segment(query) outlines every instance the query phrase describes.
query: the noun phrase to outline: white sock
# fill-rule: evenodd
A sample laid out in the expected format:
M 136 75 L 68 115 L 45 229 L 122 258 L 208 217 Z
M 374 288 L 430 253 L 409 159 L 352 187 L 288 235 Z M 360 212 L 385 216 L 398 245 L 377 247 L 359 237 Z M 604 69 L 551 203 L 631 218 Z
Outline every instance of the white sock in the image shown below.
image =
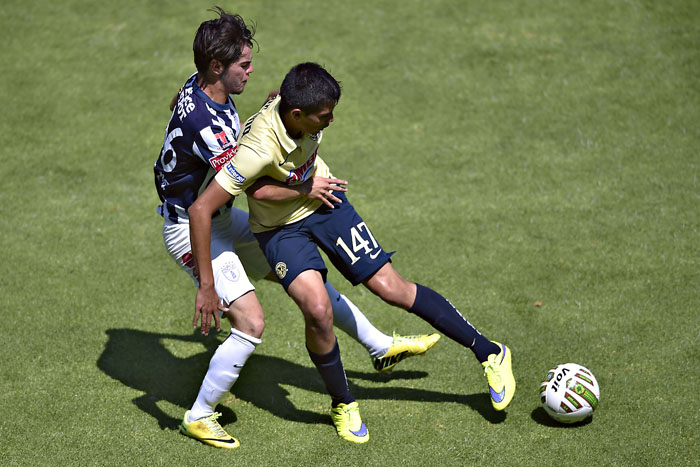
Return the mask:
M 364 346 L 372 357 L 376 357 L 384 355 L 393 342 L 393 338 L 383 333 L 373 326 L 367 318 L 348 298 L 341 294 L 327 281 L 325 286 L 331 301 L 333 312 L 334 325 L 349 335 Z
M 231 388 L 237 379 L 243 366 L 257 345 L 261 343 L 260 339 L 250 336 L 232 327 L 231 333 L 222 344 L 218 347 L 210 361 L 209 367 L 201 386 L 197 397 L 191 409 L 189 416 L 189 422 L 204 418 L 212 414 L 218 402 Z

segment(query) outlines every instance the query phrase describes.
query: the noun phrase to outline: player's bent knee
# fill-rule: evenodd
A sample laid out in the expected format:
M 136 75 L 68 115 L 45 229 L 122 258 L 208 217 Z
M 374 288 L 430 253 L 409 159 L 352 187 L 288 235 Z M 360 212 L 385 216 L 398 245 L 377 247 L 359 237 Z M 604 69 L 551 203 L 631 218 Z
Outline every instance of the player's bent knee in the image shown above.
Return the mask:
M 325 334 L 331 332 L 333 324 L 332 313 L 324 303 L 319 302 L 315 304 L 304 307 L 303 312 L 307 328 L 311 329 L 315 334 Z
M 332 312 L 329 308 L 326 303 L 316 303 L 305 306 L 302 310 L 306 320 L 309 321 L 321 323 L 330 322 L 332 326 Z
M 257 338 L 261 337 L 265 327 L 263 310 L 254 292 L 251 291 L 240 297 L 229 305 L 229 310 L 228 315 L 233 327 L 245 333 Z
M 416 288 L 415 284 L 406 280 L 393 270 L 390 274 L 377 274 L 364 283 L 373 293 L 389 304 L 406 309 L 410 308 L 415 300 Z
M 262 336 L 265 326 L 264 320 L 262 316 L 260 316 L 247 321 L 249 332 L 253 337 L 259 338 Z
M 262 316 L 258 317 L 247 317 L 243 315 L 236 315 L 229 312 L 228 315 L 232 328 L 235 328 L 242 332 L 258 339 L 262 336 L 265 326 L 264 319 Z
M 320 338 L 325 338 L 334 334 L 332 326 L 333 325 L 329 326 L 325 323 L 320 322 L 316 321 L 306 321 L 306 327 L 307 333 L 310 332 L 314 335 Z

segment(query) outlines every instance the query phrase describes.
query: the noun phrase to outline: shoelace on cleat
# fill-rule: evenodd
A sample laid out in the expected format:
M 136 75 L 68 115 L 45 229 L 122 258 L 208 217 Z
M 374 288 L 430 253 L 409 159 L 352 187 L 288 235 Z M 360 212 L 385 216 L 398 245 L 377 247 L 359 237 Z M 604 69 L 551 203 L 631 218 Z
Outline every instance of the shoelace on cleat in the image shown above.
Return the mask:
M 339 408 L 345 416 L 342 418 L 340 423 L 342 428 L 346 428 L 350 429 L 356 425 L 361 425 L 361 420 L 358 424 L 359 412 L 359 406 L 354 406 L 350 407 L 346 406 L 345 407 Z
M 216 412 L 208 417 L 202 420 L 210 431 L 212 431 L 215 436 L 222 437 L 227 437 L 226 433 L 221 426 L 216 420 L 223 414 Z
M 394 333 L 393 334 L 393 342 L 394 344 L 407 342 L 418 341 L 419 341 L 421 336 L 417 335 L 414 335 L 404 336 Z
M 484 368 L 484 373 L 490 381 L 492 380 L 497 383 L 500 383 L 502 379 L 499 371 L 494 368 L 494 363 L 496 359 L 496 356 L 492 354 L 489 357 Z
M 348 415 L 347 418 L 347 424 L 348 428 L 354 427 L 355 426 L 360 424 L 358 423 L 359 413 L 358 406 L 354 406 L 349 408 L 344 412 Z

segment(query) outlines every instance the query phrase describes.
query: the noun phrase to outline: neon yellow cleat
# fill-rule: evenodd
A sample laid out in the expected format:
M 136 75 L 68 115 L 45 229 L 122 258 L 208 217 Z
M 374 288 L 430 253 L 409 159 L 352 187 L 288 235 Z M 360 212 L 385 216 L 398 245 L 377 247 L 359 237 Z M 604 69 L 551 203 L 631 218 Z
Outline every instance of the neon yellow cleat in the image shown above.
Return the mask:
M 331 417 L 336 428 L 338 435 L 345 440 L 357 443 L 364 443 L 369 441 L 369 433 L 365 425 L 360 418 L 359 406 L 357 402 L 353 402 L 349 404 L 340 404 L 336 407 L 331 409 Z
M 511 357 L 511 350 L 506 346 L 497 342 L 492 342 L 501 348 L 500 353 L 488 355 L 488 361 L 481 363 L 484 367 L 484 373 L 487 377 L 492 404 L 495 410 L 500 411 L 506 408 L 513 398 L 516 387 L 516 383 L 512 372 Z
M 217 412 L 205 418 L 192 422 L 188 422 L 188 418 L 190 411 L 187 411 L 180 426 L 180 431 L 185 435 L 198 440 L 206 444 L 217 447 L 228 449 L 238 448 L 240 445 L 239 441 L 228 434 L 216 420 L 221 414 Z
M 381 357 L 372 357 L 371 360 L 376 371 L 389 374 L 393 370 L 394 366 L 404 359 L 412 356 L 423 355 L 439 341 L 441 336 L 435 333 L 428 335 L 415 335 L 403 336 L 393 333 L 393 343 L 387 352 Z

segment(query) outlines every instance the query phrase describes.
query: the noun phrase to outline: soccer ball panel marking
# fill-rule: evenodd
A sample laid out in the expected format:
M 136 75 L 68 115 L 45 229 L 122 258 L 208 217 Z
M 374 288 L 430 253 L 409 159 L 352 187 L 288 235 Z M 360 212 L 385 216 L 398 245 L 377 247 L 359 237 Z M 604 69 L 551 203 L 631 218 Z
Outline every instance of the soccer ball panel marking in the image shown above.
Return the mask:
M 581 421 L 592 415 L 598 406 L 600 395 L 600 388 L 595 378 L 590 370 L 578 364 L 568 363 L 557 366 L 549 371 L 540 386 L 540 400 L 545 411 L 554 419 L 562 423 L 573 423 Z

